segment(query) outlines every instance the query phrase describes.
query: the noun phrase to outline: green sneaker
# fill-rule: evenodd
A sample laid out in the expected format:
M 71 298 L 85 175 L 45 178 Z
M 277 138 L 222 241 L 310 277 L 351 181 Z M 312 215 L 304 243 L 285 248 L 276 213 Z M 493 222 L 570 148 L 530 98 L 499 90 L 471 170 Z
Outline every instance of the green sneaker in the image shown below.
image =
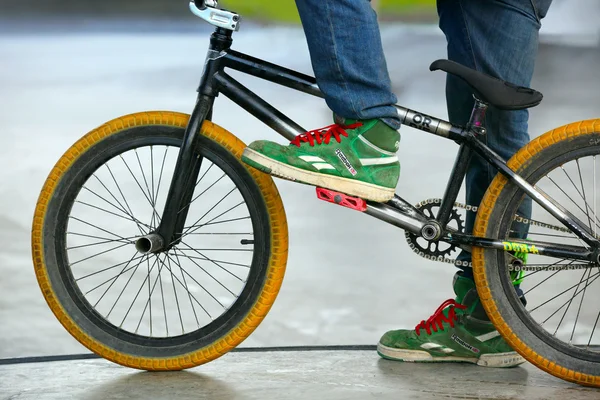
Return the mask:
M 348 120 L 324 128 L 311 131 L 298 136 L 287 146 L 263 140 L 253 142 L 244 151 L 242 159 L 247 164 L 264 172 L 286 179 L 337 191 L 368 200 L 383 202 L 390 200 L 394 195 L 400 172 L 400 164 L 396 155 L 399 145 L 400 136 L 398 132 L 379 120 L 354 121 Z
M 513 367 L 521 364 L 526 361 L 509 346 L 495 329 L 485 313 L 477 295 L 475 285 L 473 281 L 457 273 L 454 280 L 454 290 L 457 297 L 444 302 L 429 319 L 418 324 L 414 330 L 399 330 L 386 332 L 378 343 L 378 352 L 381 357 L 392 360 L 415 362 L 466 362 L 488 367 Z

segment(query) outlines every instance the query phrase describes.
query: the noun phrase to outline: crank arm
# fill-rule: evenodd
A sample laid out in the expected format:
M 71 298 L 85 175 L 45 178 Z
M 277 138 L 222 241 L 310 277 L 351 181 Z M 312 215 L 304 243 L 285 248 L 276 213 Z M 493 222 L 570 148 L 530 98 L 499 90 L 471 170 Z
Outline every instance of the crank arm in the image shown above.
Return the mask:
M 435 226 L 441 234 L 441 230 L 436 221 L 428 218 L 419 210 L 398 196 L 396 195 L 386 204 L 368 201 L 331 190 L 317 187 L 316 190 L 317 197 L 321 200 L 359 211 L 418 235 L 432 226 Z

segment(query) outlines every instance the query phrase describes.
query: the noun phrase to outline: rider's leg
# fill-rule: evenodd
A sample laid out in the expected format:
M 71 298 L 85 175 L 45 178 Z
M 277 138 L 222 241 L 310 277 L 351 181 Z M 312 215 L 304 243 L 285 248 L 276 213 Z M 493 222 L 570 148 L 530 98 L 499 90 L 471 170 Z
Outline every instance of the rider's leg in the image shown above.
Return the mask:
M 447 38 L 449 59 L 507 81 L 526 87 L 530 87 L 538 46 L 538 34 L 541 20 L 547 13 L 551 0 L 488 0 L 484 1 L 438 0 L 438 10 L 440 17 L 440 26 Z M 499 110 L 490 105 L 487 112 L 486 121 L 487 134 L 481 138 L 492 149 L 507 160 L 517 151 L 530 140 L 528 130 L 528 110 L 510 111 Z M 450 122 L 463 125 L 468 122 L 474 102 L 469 86 L 450 74 L 447 79 L 447 103 Z M 497 171 L 479 156 L 474 156 L 466 176 L 466 203 L 477 207 Z M 519 214 L 529 217 L 531 213 L 531 202 L 528 197 L 519 210 Z M 466 232 L 471 234 L 476 214 L 469 211 L 466 221 Z M 526 237 L 526 226 L 522 224 L 515 224 L 515 229 L 519 231 L 518 237 Z M 458 258 L 462 261 L 470 262 L 470 253 L 464 251 Z M 462 267 L 464 271 L 464 276 L 472 277 L 472 270 L 468 267 Z
M 391 83 L 383 50 L 377 17 L 368 0 L 296 0 L 297 6 L 309 48 L 313 69 L 319 86 L 325 95 L 325 99 L 328 105 L 335 114 L 348 119 L 358 120 L 381 119 L 396 130 L 401 126 L 398 115 L 393 105 L 398 101 L 391 89 Z
M 440 26 L 447 36 L 449 58 L 467 66 L 523 86 L 529 86 L 532 75 L 537 47 L 540 19 L 546 12 L 551 0 L 536 0 L 536 9 L 531 0 L 438 0 L 438 9 L 440 16 Z M 453 285 L 456 298 L 445 302 L 431 318 L 418 325 L 415 330 L 399 330 L 387 332 L 380 340 L 377 351 L 384 357 L 398 360 L 419 361 L 456 361 L 475 362 L 481 365 L 503 367 L 514 366 L 524 362 L 508 345 L 491 324 L 478 298 L 471 270 L 467 269 L 456 274 Z M 483 138 L 492 149 L 507 159 L 530 139 L 527 130 L 528 111 L 505 112 L 490 106 L 487 116 L 488 135 Z M 469 87 L 457 78 L 449 76 L 447 83 L 447 98 L 450 121 L 464 125 L 469 119 L 474 101 Z M 476 157 L 469 168 L 467 179 L 467 203 L 477 206 L 495 173 Z M 474 214 L 467 218 L 468 230 L 473 228 Z M 525 215 L 529 215 L 530 207 L 526 205 L 521 211 Z
M 383 51 L 376 15 L 368 0 L 296 0 L 306 35 L 315 75 L 327 103 L 336 116 L 336 121 L 340 126 L 317 132 L 313 131 L 301 136 L 287 147 L 272 142 L 258 141 L 250 144 L 244 153 L 243 160 L 252 166 L 268 173 L 289 179 L 333 189 L 370 200 L 387 201 L 394 195 L 400 168 L 396 153 L 398 149 L 400 120 L 394 105 L 397 100 L 391 89 L 391 84 Z

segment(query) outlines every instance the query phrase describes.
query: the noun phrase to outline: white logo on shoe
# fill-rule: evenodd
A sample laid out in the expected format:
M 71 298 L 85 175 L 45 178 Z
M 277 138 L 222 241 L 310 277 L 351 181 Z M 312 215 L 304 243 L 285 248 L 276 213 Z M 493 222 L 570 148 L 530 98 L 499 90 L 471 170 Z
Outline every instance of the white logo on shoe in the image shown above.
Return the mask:
M 345 155 L 340 149 L 336 149 L 335 152 L 338 157 L 342 162 L 347 169 L 353 176 L 357 175 L 357 171 L 355 169 L 351 164 Z

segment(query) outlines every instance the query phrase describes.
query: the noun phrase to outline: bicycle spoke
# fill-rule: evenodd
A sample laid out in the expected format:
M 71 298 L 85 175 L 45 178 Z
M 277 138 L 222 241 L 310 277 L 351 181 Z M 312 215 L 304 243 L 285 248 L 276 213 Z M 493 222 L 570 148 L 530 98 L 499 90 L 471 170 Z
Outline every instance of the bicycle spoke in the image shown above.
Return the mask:
M 578 282 L 580 283 L 575 284 L 570 287 L 566 289 L 562 292 L 543 303 L 531 310 L 530 309 L 530 313 L 538 309 L 542 306 L 557 298 L 561 296 L 572 289 L 579 285 L 582 282 Z M 593 276 L 597 276 L 600 275 L 600 271 L 598 274 L 597 274 Z M 592 277 L 588 278 L 589 279 Z
M 532 232 L 528 232 L 527 236 L 535 235 L 540 236 L 557 237 L 571 239 L 577 239 L 577 237 L 575 236 L 559 235 L 553 234 L 549 234 Z M 512 233 L 520 233 L 514 230 L 509 231 Z
M 194 223 L 194 225 L 201 221 L 202 219 L 214 209 L 232 193 L 236 190 L 237 190 L 237 187 L 233 186 L 235 187 L 230 191 L 214 205 L 205 213 Z M 189 232 L 188 230 L 187 234 L 185 231 L 181 236 L 181 239 L 186 236 Z M 173 243 L 175 242 L 171 242 L 171 244 Z
M 214 165 L 214 163 L 211 163 L 211 164 L 207 169 L 203 175 L 198 179 L 195 185 L 197 187 L 203 179 L 211 169 Z
M 163 287 L 161 274 L 161 270 L 159 270 L 158 273 L 159 282 L 161 294 L 163 310 L 164 321 L 165 323 L 166 335 L 169 336 L 166 306 L 165 307 L 164 291 Z
M 149 309 L 150 331 L 150 337 L 152 337 L 152 305 L 151 298 L 157 283 L 159 275 L 158 274 L 151 288 L 150 287 L 150 279 L 148 279 L 148 299 L 143 310 L 139 321 L 136 327 L 135 332 L 137 334 L 142 321 L 144 316 L 147 309 Z M 147 259 L 147 273 L 149 277 L 151 272 L 150 267 L 149 259 Z M 159 270 L 163 267 L 159 264 Z
M 243 267 L 247 268 L 251 268 L 251 265 L 242 264 L 229 262 L 218 260 L 213 260 L 219 263 Z M 210 259 L 202 257 L 192 256 L 185 254 L 181 255 L 187 258 L 207 261 L 211 261 Z M 196 249 L 191 248 L 187 249 L 183 249 L 177 246 L 177 250 L 181 252 L 186 251 L 193 251 Z
M 153 195 L 148 184 L 141 161 L 138 154 L 137 149 L 134 149 L 134 151 L 142 176 L 149 198 L 150 202 L 154 209 Z
M 188 207 L 195 201 L 208 191 L 210 189 L 216 185 L 220 180 L 226 176 L 225 172 L 220 177 L 207 188 L 202 192 L 192 199 L 187 205 L 182 208 L 179 212 L 183 211 L 184 209 Z M 215 164 L 211 164 L 211 165 L 198 181 L 196 185 L 196 187 L 212 167 Z
M 117 239 L 110 239 L 108 238 L 91 235 L 68 231 L 67 234 L 68 235 L 80 236 L 85 237 L 103 240 L 110 241 L 121 242 L 122 244 L 125 240 L 125 243 L 130 243 L 129 238 Z
M 589 213 L 589 208 L 586 197 L 585 190 L 583 183 L 579 161 L 577 158 L 576 162 L 581 185 L 582 193 L 583 198 L 586 209 L 585 213 L 588 219 L 589 226 L 590 230 L 590 232 L 593 232 L 591 219 Z
M 577 293 L 577 290 L 570 300 L 568 300 L 564 303 L 545 320 L 541 323 L 543 324 L 545 323 L 551 318 L 555 315 L 564 307 L 568 305 L 570 305 L 574 298 L 576 298 L 585 288 L 593 283 L 600 275 L 600 274 L 597 274 L 593 276 L 594 279 L 590 282 L 585 284 L 587 285 L 583 289 L 578 292 Z M 593 277 L 587 277 L 589 278 L 585 280 L 587 282 L 588 280 L 592 278 Z M 559 323 L 559 327 L 562 322 L 562 317 L 560 322 Z M 555 336 L 557 331 L 558 331 L 558 326 L 557 329 L 554 333 Z M 568 291 L 573 288 L 572 286 Z M 577 286 L 579 285 L 575 285 L 573 286 Z M 566 310 L 565 313 L 566 315 Z M 563 317 L 564 319 L 564 314 Z
M 593 191 L 594 195 L 593 200 L 593 212 L 594 216 L 597 216 L 596 209 L 596 202 L 597 204 L 596 195 L 596 156 L 593 156 Z M 594 236 L 596 236 L 597 232 L 597 226 L 598 225 L 594 224 Z
M 192 293 L 188 291 L 188 293 L 205 312 L 209 317 L 211 320 L 215 320 L 214 319 L 211 315 L 202 305 Z M 196 280 L 188 273 L 184 269 L 180 269 L 182 270 L 182 272 L 186 273 L 189 277 L 212 297 L 212 295 Z M 178 278 L 174 275 L 173 275 L 177 281 L 181 286 L 184 286 Z M 165 253 L 166 257 L 171 258 L 168 254 L 169 253 Z M 166 265 L 164 266 L 168 269 L 170 268 Z M 219 301 L 215 299 L 217 302 Z
M 533 287 L 524 293 L 524 295 L 526 295 L 539 286 L 554 276 L 559 272 L 563 270 L 559 269 L 551 275 L 543 280 Z M 539 270 L 526 275 L 525 278 L 530 277 L 536 273 L 543 270 Z M 547 266 L 547 268 L 554 266 L 560 262 L 558 262 Z M 574 260 L 568 264 L 566 265 L 571 265 L 574 261 Z
M 163 157 L 163 159 L 161 165 L 161 169 L 159 175 L 159 177 L 155 194 L 155 199 L 158 198 L 158 194 L 160 193 L 160 189 L 166 158 L 168 148 L 166 147 L 165 146 L 165 151 Z M 161 221 L 161 217 L 160 215 L 156 215 L 156 221 L 154 222 L 158 223 L 152 227 L 156 228 Z
M 558 298 L 572 289 L 579 286 L 582 283 L 580 282 L 564 290 L 555 296 L 547 300 L 543 303 L 528 312 L 532 313 L 533 312 L 542 306 L 547 304 L 553 300 L 557 299 Z M 593 278 L 600 276 L 600 273 L 594 275 L 585 280 L 587 281 Z M 563 307 L 568 303 L 568 301 L 561 307 L 559 307 L 559 310 Z
M 225 306 L 209 291 L 199 282 L 191 275 L 186 271 L 184 270 L 186 269 L 181 268 L 182 274 L 187 274 L 190 279 L 191 279 L 200 287 L 212 298 L 222 307 L 225 308 Z M 212 320 L 212 316 L 204 308 L 198 301 L 198 303 Z M 168 254 L 167 257 L 171 258 Z M 217 281 L 217 283 L 219 283 L 220 284 L 221 283 Z M 187 292 L 191 294 L 189 291 Z M 224 289 L 228 290 L 227 288 Z
M 575 295 L 568 301 L 568 305 L 563 314 L 554 334 L 555 336 L 558 331 L 558 330 L 564 319 L 571 305 L 573 300 L 575 299 L 576 295 Z M 583 281 L 585 276 L 589 271 L 588 270 L 584 270 L 580 281 L 575 290 L 575 293 L 579 293 L 576 291 L 580 288 L 579 287 Z
M 194 250 L 203 251 L 229 251 L 227 252 L 234 251 L 251 252 L 255 251 L 252 249 L 245 249 L 225 248 L 221 248 L 217 249 L 211 248 L 194 248 Z
M 146 175 L 144 172 L 141 161 L 138 154 L 137 149 L 134 149 L 134 151 L 142 176 L 145 185 L 148 192 L 149 200 L 152 208 L 152 212 L 151 221 L 155 219 L 155 215 L 157 215 L 156 205 L 155 202 L 154 197 L 147 180 Z
M 185 288 L 188 294 L 189 302 L 190 300 L 190 305 L 192 308 L 197 325 L 198 328 L 200 328 L 200 324 L 194 305 L 192 301 L 191 294 L 188 287 L 187 281 L 183 272 L 183 268 L 181 267 L 181 263 L 178 256 L 176 252 L 174 252 L 175 258 L 177 260 L 173 260 L 173 261 L 179 268 L 181 273 L 182 279 L 185 285 Z
M 154 205 L 156 208 L 157 199 L 157 195 L 154 191 L 155 188 L 154 183 L 154 172 L 153 151 L 153 146 L 150 146 L 150 152 L 151 158 L 150 156 L 151 176 L 151 198 Z M 150 226 L 154 226 L 156 219 L 154 212 L 151 217 L 151 221 Z
M 245 202 L 240 202 L 242 203 L 239 203 L 213 218 L 206 223 L 200 225 L 196 225 L 207 213 L 211 211 L 210 209 L 204 216 L 202 216 L 194 225 L 188 226 L 186 232 L 185 230 L 181 237 L 183 239 L 186 235 L 192 234 L 201 228 L 205 226 L 210 225 L 215 219 L 219 218 L 227 213 L 231 211 L 239 206 Z M 196 228 L 194 229 L 192 231 L 192 228 Z
M 135 268 L 120 293 L 113 305 L 106 316 L 106 319 L 108 319 L 113 310 L 128 286 L 140 265 L 141 265 L 142 261 L 140 261 Z
M 213 218 L 206 223 L 198 226 L 199 225 L 196 225 L 196 229 L 194 231 L 190 232 L 189 231 L 191 228 L 188 228 L 187 234 L 192 233 L 195 231 L 196 231 L 207 224 L 217 219 L 233 210 L 238 207 L 242 204 L 244 204 L 244 201 L 241 202 L 237 204 L 225 211 Z M 182 238 L 186 235 L 185 234 L 181 236 L 183 237 Z
M 127 210 L 123 209 L 120 208 L 94 191 L 83 185 L 82 189 L 87 191 L 95 196 L 99 198 L 116 209 L 120 211 L 126 215 L 132 218 L 133 222 L 135 220 L 132 215 L 127 212 Z
M 130 173 L 132 177 L 136 183 L 138 187 L 150 205 L 151 206 L 152 206 L 152 202 L 150 200 L 148 196 L 137 179 L 127 163 L 122 156 L 123 155 L 119 155 L 120 159 L 122 160 L 125 165 L 127 169 Z
M 155 279 L 152 285 L 152 289 L 150 289 L 150 279 L 148 279 L 148 300 L 147 300 L 137 325 L 135 328 L 135 333 L 138 333 L 138 331 L 146 314 L 146 310 L 150 307 L 150 337 L 152 337 L 152 300 L 151 302 L 152 295 L 152 291 L 153 293 L 155 288 L 158 281 L 158 274 Z M 150 261 L 146 258 L 146 271 L 148 277 L 150 277 Z M 159 264 L 158 269 L 162 268 Z
M 150 336 L 151 338 L 153 333 L 152 314 L 152 304 L 151 300 L 152 294 L 156 285 L 156 280 L 155 282 L 151 292 L 149 289 L 149 297 L 148 301 L 149 305 L 149 312 L 150 332 Z M 147 265 L 148 275 L 150 275 L 150 266 L 148 258 L 147 261 L 146 259 Z M 159 269 L 163 268 L 159 265 Z M 148 286 L 149 288 L 150 290 L 150 286 Z M 158 279 L 158 274 L 157 277 Z
M 250 236 L 254 234 L 252 232 L 236 233 L 228 233 L 210 232 L 196 232 L 191 234 L 196 235 L 231 235 Z
M 558 185 L 553 179 L 548 176 L 545 177 L 550 180 L 569 200 L 583 213 L 586 213 L 581 206 Z M 596 221 L 600 222 L 600 221 L 596 216 Z M 573 184 L 574 185 L 575 184 L 571 181 Z
M 218 284 L 231 294 L 232 296 L 236 296 L 233 292 L 226 287 L 217 279 L 211 274 L 207 271 L 198 263 L 194 260 L 190 258 L 190 261 L 203 271 L 205 273 L 209 276 Z M 182 271 L 183 271 L 207 292 L 216 301 L 223 307 L 224 307 L 219 301 L 198 282 L 186 271 L 182 269 Z M 229 272 L 230 271 L 224 270 L 229 273 L 233 276 L 242 282 L 243 282 L 240 278 Z M 185 253 L 181 255 L 185 257 Z
M 127 207 L 128 212 L 127 214 L 131 216 L 134 221 L 139 221 L 135 217 L 133 212 L 121 190 L 121 189 L 109 165 L 105 164 L 106 167 L 111 177 L 123 199 L 124 202 Z M 100 179 L 94 174 L 94 176 L 115 201 L 125 210 L 125 208 L 116 197 Z M 139 230 L 143 233 L 142 228 L 138 225 Z
M 182 334 L 185 334 L 185 330 L 183 324 L 179 302 L 175 285 L 175 277 L 172 270 L 171 259 L 171 257 L 167 257 L 166 260 L 168 264 L 169 268 L 168 268 L 171 275 L 171 280 L 176 303 L 182 331 Z
M 77 264 L 82 262 L 96 257 L 113 251 L 128 245 L 130 243 L 125 243 L 118 246 L 101 252 L 96 254 L 77 261 L 73 263 L 70 263 L 69 266 L 71 267 Z
M 75 279 L 75 283 L 81 280 L 86 279 L 89 277 L 94 276 L 101 273 L 118 267 L 124 264 L 137 260 L 137 259 L 145 257 L 145 255 L 142 255 L 135 259 L 135 255 L 138 253 L 136 252 L 135 251 L 134 255 L 130 261 L 128 262 L 127 261 L 112 265 L 112 266 L 103 269 L 99 271 L 94 272 L 79 278 Z M 86 294 L 89 293 L 88 291 Z
M 580 196 L 584 201 L 584 204 L 587 210 L 589 206 L 585 200 L 585 198 L 583 194 L 579 191 L 579 189 L 571 178 L 563 167 L 561 165 L 561 168 L 575 189 Z M 582 209 L 576 202 L 567 195 L 570 199 L 570 200 L 574 202 L 581 211 L 587 214 L 587 212 Z M 596 221 L 600 222 L 597 217 Z
M 593 336 L 596 328 L 600 319 L 600 310 L 599 312 L 596 319 L 590 335 L 590 337 L 588 341 L 587 347 L 589 348 Z
M 585 298 L 586 290 L 588 285 L 587 284 L 584 288 L 580 303 L 578 309 L 575 320 L 572 333 L 569 342 L 570 345 L 572 342 L 575 331 L 579 317 L 584 298 Z M 591 269 L 588 270 L 588 275 L 592 274 L 591 273 Z
M 108 234 L 113 235 L 124 241 L 127 241 L 127 239 L 114 233 L 99 227 L 93 224 L 87 222 L 75 217 L 71 216 L 69 216 L 69 218 L 93 227 Z
M 186 246 L 191 250 L 197 253 L 203 257 L 207 258 L 210 262 L 214 264 L 226 272 L 237 279 L 241 282 L 243 282 L 243 280 L 219 264 L 214 260 L 209 258 L 205 255 L 199 251 L 193 248 L 184 242 L 183 241 L 180 243 Z M 196 262 L 192 260 L 194 263 L 204 270 L 203 268 L 199 266 Z
M 145 284 L 148 279 L 149 281 L 149 272 L 148 274 L 142 283 L 126 313 L 120 325 L 119 326 L 121 329 L 126 319 L 134 305 Z M 150 269 L 150 273 L 153 270 L 155 265 L 156 265 L 157 261 L 160 261 L 160 257 L 157 256 L 155 261 Z
M 122 241 L 120 240 L 106 240 L 104 241 L 91 243 L 89 244 L 75 246 L 71 247 L 68 247 L 64 250 L 70 250 L 89 247 L 105 244 L 110 243 L 117 242 L 122 243 Z M 130 239 L 132 239 L 136 238 L 134 237 L 130 237 L 126 239 L 129 241 L 124 244 L 132 244 L 136 243 Z
M 75 201 L 75 203 L 78 203 L 110 214 L 115 216 L 135 223 L 139 225 L 142 225 L 147 228 L 150 226 L 139 221 L 132 218 L 134 217 L 129 216 L 129 218 L 115 213 L 97 206 L 92 205 L 82 201 Z
M 252 218 L 249 216 L 246 217 L 243 217 L 226 220 L 209 223 L 207 223 L 200 226 L 202 227 L 211 225 L 215 225 L 225 223 L 238 221 Z
M 104 296 L 113 285 L 119 277 L 123 275 L 135 267 L 135 266 L 128 268 L 129 264 L 134 261 L 140 260 L 140 263 L 143 262 L 144 255 L 135 259 L 135 253 L 129 261 L 120 263 L 119 265 L 126 264 L 121 271 L 116 275 L 99 284 L 85 293 L 86 295 L 112 281 L 112 282 L 102 295 L 96 302 L 94 305 L 94 309 L 97 306 Z

